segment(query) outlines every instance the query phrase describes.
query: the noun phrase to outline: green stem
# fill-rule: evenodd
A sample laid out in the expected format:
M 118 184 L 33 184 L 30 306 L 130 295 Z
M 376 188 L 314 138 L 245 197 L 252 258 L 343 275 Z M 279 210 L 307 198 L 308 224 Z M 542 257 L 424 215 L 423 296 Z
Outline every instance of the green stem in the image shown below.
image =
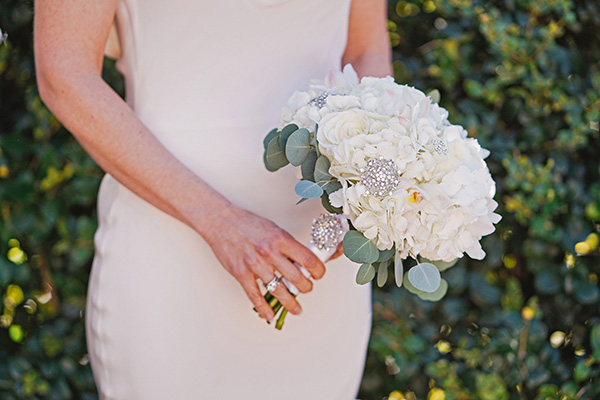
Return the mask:
M 275 327 L 276 329 L 281 330 L 284 322 L 284 320 L 288 312 L 288 310 L 284 308 L 281 314 L 277 320 Z

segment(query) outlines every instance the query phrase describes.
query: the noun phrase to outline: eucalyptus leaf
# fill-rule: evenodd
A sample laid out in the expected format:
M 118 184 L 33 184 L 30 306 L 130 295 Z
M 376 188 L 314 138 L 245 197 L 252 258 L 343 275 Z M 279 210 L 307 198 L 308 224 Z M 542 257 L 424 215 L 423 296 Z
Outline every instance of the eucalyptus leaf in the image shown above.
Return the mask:
M 302 164 L 301 167 L 302 178 L 306 180 L 314 181 L 314 175 L 315 165 L 317 158 L 316 150 L 311 150 Z
M 377 275 L 377 284 L 379 287 L 383 287 L 386 283 L 388 278 L 388 269 L 390 262 L 388 261 L 378 262 Z
M 394 266 L 395 284 L 396 282 L 397 287 L 402 287 L 403 282 L 404 278 L 404 273 L 403 262 L 399 252 L 397 251 L 395 255 Z
M 344 255 L 352 261 L 359 263 L 365 263 L 369 264 L 377 261 L 379 255 L 379 251 L 373 242 L 365 237 L 362 233 L 355 230 L 351 230 L 346 233 L 343 240 L 343 245 Z
M 440 300 L 447 294 L 448 288 L 448 284 L 445 279 L 441 279 L 439 287 L 433 292 L 417 291 L 417 296 L 423 300 L 435 302 Z
M 369 263 L 365 263 L 360 266 L 357 272 L 356 279 L 356 283 L 360 285 L 363 285 L 368 283 L 372 281 L 376 274 L 375 268 L 370 264 Z
M 426 292 L 418 289 L 413 286 L 408 277 L 408 272 L 404 277 L 404 285 L 407 291 L 418 296 L 420 299 L 428 301 L 438 301 L 442 299 L 447 293 L 448 287 L 448 283 L 445 279 L 441 279 L 440 284 L 437 290 L 433 292 Z
M 326 156 L 321 155 L 316 159 L 314 174 L 315 182 L 321 186 L 328 194 L 330 194 L 342 188 L 341 184 L 338 180 L 331 176 L 329 172 L 330 162 Z
M 323 207 L 329 212 L 332 213 L 336 214 L 340 214 L 343 212 L 342 208 L 337 208 L 332 206 L 329 200 L 329 195 L 325 192 L 321 197 Z
M 391 249 L 385 250 L 378 250 L 380 251 L 379 255 L 379 259 L 377 261 L 381 262 L 383 261 L 387 261 L 391 259 L 395 252 L 395 248 L 394 245 Z
M 264 160 L 266 165 L 270 166 L 272 170 L 277 170 L 288 164 L 288 161 L 286 157 L 279 144 L 279 139 L 277 135 L 276 137 L 272 138 L 267 147 L 265 154 Z
M 273 168 L 267 161 L 267 154 L 266 150 L 263 154 L 263 161 L 265 166 L 268 171 L 273 172 L 277 171 L 278 170 L 277 168 Z
M 311 148 L 310 143 L 310 134 L 308 130 L 304 128 L 301 128 L 292 133 L 287 140 L 285 150 L 285 154 L 290 163 L 295 166 L 300 166 L 307 157 L 309 152 Z
M 296 184 L 295 189 L 296 194 L 303 198 L 312 198 L 319 197 L 324 193 L 321 187 L 315 183 L 307 180 L 302 180 Z
M 298 130 L 300 128 L 295 124 L 289 124 L 284 127 L 281 131 L 280 136 L 279 134 L 280 140 L 280 147 L 283 149 L 287 148 L 286 147 L 287 141 L 290 135 L 294 132 Z
M 327 182 L 324 186 L 322 186 L 325 191 L 329 194 L 330 194 L 337 191 L 337 190 L 342 189 L 342 185 L 339 181 L 334 178 L 331 179 L 331 180 Z M 322 181 L 318 183 L 321 185 Z
M 322 155 L 316 159 L 314 172 L 315 182 L 322 181 L 329 181 L 332 177 L 330 173 L 329 174 L 330 162 L 326 156 Z
M 421 258 L 421 262 L 430 263 L 437 267 L 439 271 L 444 271 L 450 268 L 456 264 L 458 262 L 459 258 L 457 258 L 452 261 L 448 262 L 440 260 L 430 260 L 426 258 L 422 257 Z
M 430 293 L 434 292 L 440 287 L 441 277 L 439 270 L 432 264 L 428 263 L 419 263 L 410 269 L 407 274 L 410 282 L 416 289 Z
M 265 150 L 266 150 L 268 145 L 273 138 L 279 135 L 277 128 L 274 128 L 269 132 L 263 140 L 263 145 Z

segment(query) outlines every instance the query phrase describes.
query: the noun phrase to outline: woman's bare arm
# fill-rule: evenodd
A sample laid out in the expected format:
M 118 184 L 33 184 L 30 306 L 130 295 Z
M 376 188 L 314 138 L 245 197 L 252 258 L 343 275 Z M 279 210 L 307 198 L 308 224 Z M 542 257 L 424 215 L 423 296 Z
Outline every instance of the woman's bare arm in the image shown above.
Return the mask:
M 205 238 L 224 267 L 238 280 L 261 315 L 270 320 L 274 314 L 262 297 L 256 282 L 257 277 L 267 283 L 272 277 L 277 269 L 303 292 L 311 290 L 312 285 L 289 260 L 295 261 L 305 266 L 317 279 L 324 274 L 324 266 L 312 253 L 273 223 L 234 206 L 168 152 L 136 116 L 132 110 L 101 78 L 103 51 L 115 11 L 116 0 L 79 1 L 75 0 L 37 0 L 35 4 L 34 39 L 36 66 L 40 95 L 49 108 L 103 169 L 142 198 L 193 228 Z M 281 284 L 274 293 L 288 310 L 295 313 L 300 312 L 300 306 Z
M 391 49 L 387 25 L 387 0 L 352 0 L 350 15 L 348 38 L 347 44 L 342 61 L 343 65 L 351 63 L 359 76 L 372 76 L 381 77 L 392 75 L 391 58 Z

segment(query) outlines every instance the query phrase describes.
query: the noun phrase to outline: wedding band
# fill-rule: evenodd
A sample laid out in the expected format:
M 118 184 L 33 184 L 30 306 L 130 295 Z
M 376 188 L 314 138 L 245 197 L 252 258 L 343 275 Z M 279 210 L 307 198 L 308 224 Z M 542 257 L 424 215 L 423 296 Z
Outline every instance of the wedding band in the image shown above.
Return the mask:
M 281 280 L 281 277 L 277 276 L 275 276 L 272 280 L 265 284 L 264 285 L 267 291 L 272 292 L 276 289 L 279 284 Z

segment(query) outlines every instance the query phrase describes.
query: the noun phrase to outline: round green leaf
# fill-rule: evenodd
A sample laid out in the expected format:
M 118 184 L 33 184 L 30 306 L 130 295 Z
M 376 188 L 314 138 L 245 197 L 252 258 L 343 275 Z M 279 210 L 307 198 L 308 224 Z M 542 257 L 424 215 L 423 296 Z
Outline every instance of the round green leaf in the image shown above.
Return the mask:
M 295 191 L 300 197 L 305 198 L 312 198 L 319 197 L 323 194 L 323 190 L 320 186 L 313 182 L 305 180 L 301 180 L 301 181 L 297 183 L 295 187 Z
M 278 136 L 279 132 L 278 132 L 277 128 L 275 128 L 269 132 L 263 140 L 264 149 L 266 150 L 268 145 L 273 138 L 277 136 Z
M 325 185 L 321 185 L 324 182 L 319 182 L 319 183 L 327 193 L 330 194 L 342 188 L 342 184 L 334 178 L 328 182 L 326 182 Z
M 379 256 L 379 251 L 373 242 L 365 237 L 362 233 L 354 230 L 347 232 L 343 240 L 343 246 L 344 254 L 353 262 L 370 264 L 376 261 Z
M 321 197 L 323 207 L 329 212 L 332 213 L 336 214 L 340 214 L 343 212 L 342 208 L 336 208 L 332 206 L 329 200 L 329 195 L 325 192 Z
M 280 146 L 283 149 L 287 148 L 286 147 L 287 141 L 290 135 L 294 132 L 298 130 L 300 128 L 295 124 L 289 124 L 284 127 L 281 131 L 281 132 L 279 136 Z
M 419 263 L 408 271 L 408 278 L 410 282 L 416 289 L 431 293 L 436 291 L 440 285 L 441 278 L 439 270 L 432 264 L 428 263 Z
M 279 139 L 276 135 L 276 137 L 272 138 L 267 147 L 264 158 L 265 164 L 271 167 L 270 169 L 275 170 L 279 169 L 288 164 L 288 161 L 286 157 L 279 144 Z M 266 168 L 269 169 L 269 167 Z
M 315 165 L 317 158 L 316 151 L 311 150 L 302 164 L 301 167 L 302 179 L 314 181 L 315 180 L 314 175 Z
M 332 177 L 330 173 L 329 174 L 330 163 L 329 159 L 325 156 L 321 155 L 316 160 L 314 172 L 315 182 L 322 181 L 329 181 Z
M 388 268 L 390 263 L 389 261 L 386 261 L 378 263 L 377 272 L 377 284 L 379 287 L 383 287 L 387 281 L 388 277 Z
M 421 299 L 427 301 L 438 301 L 442 299 L 446 295 L 448 288 L 448 284 L 445 279 L 441 279 L 440 284 L 437 290 L 433 292 L 426 292 L 418 289 L 413 286 L 410 281 L 408 277 L 408 273 L 406 273 L 403 278 L 403 283 L 406 290 L 413 294 L 417 295 Z
M 392 249 L 386 250 L 379 250 L 379 258 L 377 261 L 381 262 L 383 261 L 387 261 L 391 259 L 395 252 L 395 247 L 390 248 Z
M 356 283 L 360 285 L 362 285 L 367 284 L 367 283 L 372 281 L 375 276 L 376 272 L 374 267 L 370 264 L 366 263 L 361 265 L 357 272 L 356 279 Z
M 268 171 L 273 172 L 277 171 L 278 170 L 277 168 L 273 168 L 267 161 L 267 154 L 266 150 L 263 154 L 263 161 L 265 166 Z
M 310 134 L 308 130 L 304 128 L 297 130 L 291 134 L 287 140 L 285 150 L 285 154 L 290 163 L 295 166 L 300 166 L 307 157 L 309 152 L 311 148 L 310 143 Z
M 422 300 L 431 301 L 435 302 L 441 300 L 446 294 L 448 290 L 448 284 L 445 279 L 441 279 L 440 285 L 439 285 L 438 289 L 433 292 L 429 292 L 419 291 L 416 293 Z

